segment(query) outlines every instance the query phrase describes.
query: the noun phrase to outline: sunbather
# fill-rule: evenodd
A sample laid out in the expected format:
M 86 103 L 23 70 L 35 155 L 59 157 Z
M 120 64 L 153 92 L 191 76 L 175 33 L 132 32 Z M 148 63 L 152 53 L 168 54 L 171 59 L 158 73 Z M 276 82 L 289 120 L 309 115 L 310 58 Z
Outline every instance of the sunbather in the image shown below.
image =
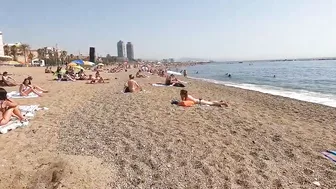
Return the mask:
M 48 90 L 46 90 L 36 85 L 32 84 L 32 80 L 33 80 L 32 76 L 28 76 L 27 78 L 29 81 L 29 85 L 34 89 L 40 91 L 44 93 L 48 93 Z
M 12 116 L 14 116 L 18 118 L 21 122 L 25 122 L 27 121 L 23 115 L 21 113 L 18 107 L 18 104 L 12 100 L 8 99 L 7 96 L 7 92 L 4 88 L 0 88 L 0 126 L 5 125 L 10 122 Z
M 3 72 L 2 77 L 1 83 L 5 86 L 15 86 L 17 85 L 15 79 L 9 76 L 8 77 L 8 72 Z
M 179 80 L 172 74 L 168 76 L 167 75 L 165 82 L 166 85 L 170 85 L 178 87 L 185 87 L 184 84 L 182 84 L 180 80 Z
M 221 101 L 208 101 L 201 99 L 197 99 L 188 94 L 188 91 L 186 90 L 182 90 L 181 89 L 180 94 L 182 101 L 192 101 L 196 104 L 201 104 L 213 106 L 217 106 L 221 107 L 222 105 L 226 107 L 229 105 L 225 102 Z
M 134 76 L 131 74 L 129 75 L 129 79 L 125 85 L 124 92 L 130 92 L 132 93 L 142 91 L 142 89 L 138 83 L 134 80 Z
M 148 76 L 146 76 L 142 74 L 141 75 L 141 70 L 140 70 L 136 73 L 136 77 L 139 78 L 146 78 Z
M 21 96 L 27 96 L 31 93 L 35 93 L 37 95 L 41 97 L 42 96 L 41 94 L 42 90 L 41 92 L 33 88 L 33 86 L 29 85 L 29 81 L 27 77 L 26 79 L 24 79 L 23 83 L 20 85 L 19 92 Z

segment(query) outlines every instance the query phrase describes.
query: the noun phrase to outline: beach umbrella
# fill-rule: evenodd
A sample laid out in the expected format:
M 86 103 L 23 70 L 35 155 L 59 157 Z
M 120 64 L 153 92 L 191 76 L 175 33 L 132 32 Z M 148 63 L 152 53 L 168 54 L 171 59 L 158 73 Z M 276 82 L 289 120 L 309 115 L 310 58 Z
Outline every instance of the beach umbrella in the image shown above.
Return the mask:
M 95 63 L 87 61 L 84 61 L 84 64 L 82 65 L 87 66 L 94 66 L 95 64 Z
M 79 65 L 84 65 L 84 61 L 82 60 L 74 60 L 70 63 L 75 63 Z
M 77 64 L 73 62 L 72 62 L 67 65 L 69 66 L 77 66 Z
M 81 69 L 85 70 L 84 69 L 82 66 L 78 65 L 74 66 L 71 67 L 78 70 L 83 70 Z
M 100 63 L 96 65 L 100 66 L 104 66 L 104 64 L 102 63 Z

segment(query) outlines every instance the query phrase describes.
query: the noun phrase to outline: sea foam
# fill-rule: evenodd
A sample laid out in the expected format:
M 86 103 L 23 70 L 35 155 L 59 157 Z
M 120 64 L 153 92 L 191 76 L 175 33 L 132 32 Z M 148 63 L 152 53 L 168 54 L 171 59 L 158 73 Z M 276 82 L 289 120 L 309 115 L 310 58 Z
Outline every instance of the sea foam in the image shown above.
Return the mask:
M 336 107 L 336 95 L 330 94 L 326 94 L 304 90 L 299 90 L 289 89 L 271 86 L 263 85 L 246 84 L 242 83 L 241 84 L 221 81 L 210 79 L 191 77 L 188 78 L 200 80 L 217 84 L 220 84 L 228 86 L 235 87 L 248 90 L 257 91 L 263 93 L 271 94 L 273 95 L 291 98 L 294 99 L 309 102 L 320 104 L 332 107 Z

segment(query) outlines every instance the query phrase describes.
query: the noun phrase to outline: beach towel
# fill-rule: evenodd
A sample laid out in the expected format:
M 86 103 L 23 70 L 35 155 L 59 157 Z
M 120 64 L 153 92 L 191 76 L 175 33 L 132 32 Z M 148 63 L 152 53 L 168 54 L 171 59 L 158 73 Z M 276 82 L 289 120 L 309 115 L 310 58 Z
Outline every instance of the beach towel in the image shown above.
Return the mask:
M 29 122 L 26 122 L 22 123 L 18 120 L 13 120 L 15 121 L 11 121 L 5 125 L 1 126 L 0 127 L 0 132 L 1 134 L 5 134 L 9 131 L 17 129 L 17 128 L 27 126 Z
M 334 162 L 335 164 L 336 162 L 336 150 L 326 150 L 328 151 L 321 152 L 326 158 Z
M 0 132 L 1 134 L 5 134 L 9 131 L 15 130 L 15 129 L 27 126 L 29 125 L 29 121 L 24 122 L 20 122 L 16 117 L 12 117 L 11 121 L 5 125 L 1 126 L 0 127 Z M 35 116 L 36 112 L 36 111 L 43 110 L 48 110 L 48 108 L 44 107 L 45 108 L 40 108 L 39 105 L 21 105 L 23 106 L 19 106 L 19 108 L 22 114 L 23 115 L 29 120 L 33 118 Z
M 15 99 L 22 98 L 37 98 L 38 96 L 37 94 L 33 93 L 31 93 L 27 96 L 21 96 L 19 92 L 15 91 L 13 91 L 8 93 L 7 94 L 7 98 L 15 98 L 13 99 L 17 98 Z
M 155 83 L 153 84 L 152 85 L 152 86 L 161 87 L 169 87 L 173 85 L 167 85 L 159 83 Z

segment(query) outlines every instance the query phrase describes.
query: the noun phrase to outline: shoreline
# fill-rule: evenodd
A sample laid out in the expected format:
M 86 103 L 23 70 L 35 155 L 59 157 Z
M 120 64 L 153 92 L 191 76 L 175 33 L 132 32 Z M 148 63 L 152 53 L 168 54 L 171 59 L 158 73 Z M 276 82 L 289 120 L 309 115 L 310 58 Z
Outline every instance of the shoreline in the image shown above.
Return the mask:
M 204 78 L 190 77 L 188 75 L 188 78 L 193 79 L 200 81 L 206 81 L 204 82 L 212 83 L 229 87 L 233 87 L 246 90 L 259 92 L 264 94 L 268 94 L 276 96 L 288 98 L 293 99 L 300 101 L 312 103 L 326 106 L 334 108 L 336 108 L 336 99 L 332 99 L 328 98 L 332 95 L 336 98 L 336 95 L 316 92 L 303 90 L 296 90 L 294 89 L 275 87 L 276 86 L 262 85 L 243 83 L 237 83 L 231 82 L 231 83 L 224 81 L 217 80 Z M 301 91 L 301 93 L 297 92 Z
M 44 73 L 44 68 L 32 68 L 22 69 L 12 68 L 7 70 L 22 79 L 28 71 L 34 76 L 34 83 L 50 89 L 50 93 L 41 98 L 17 100 L 23 104 L 42 104 L 50 109 L 45 113 L 38 112 L 30 126 L 12 131 L 4 135 L 0 135 L 0 155 L 5 166 L 1 168 L 0 187 L 7 188 L 14 186 L 53 186 L 59 184 L 65 188 L 228 188 L 313 188 L 315 179 L 321 183 L 321 187 L 328 188 L 336 187 L 334 180 L 336 173 L 333 163 L 319 153 L 324 150 L 332 150 L 336 146 L 334 124 L 336 117 L 336 109 L 326 106 L 258 92 L 182 77 L 178 77 L 188 82 L 186 88 L 193 96 L 208 100 L 224 100 L 229 102 L 229 108 L 198 106 L 185 108 L 170 104 L 171 99 L 179 98 L 179 91 L 184 88 L 168 87 L 154 87 L 148 83 L 162 82 L 165 78 L 154 76 L 135 80 L 147 91 L 135 94 L 120 93 L 129 74 L 134 74 L 136 69 L 114 74 L 102 73 L 104 77 L 110 78 L 110 84 L 88 85 L 83 82 L 53 82 L 48 80 L 53 76 Z M 17 86 L 9 90 L 17 90 Z

